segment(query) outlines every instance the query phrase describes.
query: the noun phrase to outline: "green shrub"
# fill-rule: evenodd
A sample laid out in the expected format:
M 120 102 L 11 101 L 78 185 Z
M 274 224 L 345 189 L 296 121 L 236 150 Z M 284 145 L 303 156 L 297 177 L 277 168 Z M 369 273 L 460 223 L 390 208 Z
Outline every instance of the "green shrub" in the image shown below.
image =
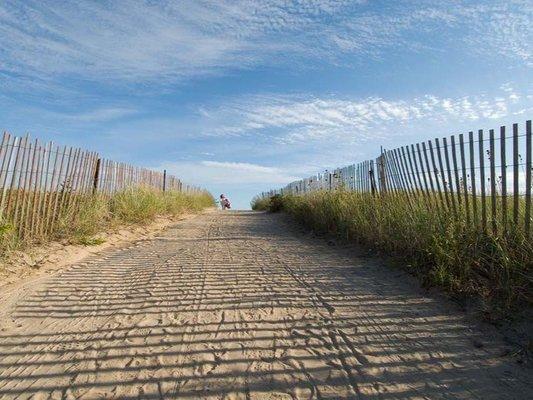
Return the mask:
M 265 197 L 257 196 L 252 200 L 251 204 L 252 210 L 259 211 L 265 211 L 269 210 L 270 204 L 270 199 L 269 197 Z
M 278 194 L 274 195 L 270 199 L 268 210 L 271 212 L 278 212 L 282 210 L 283 208 L 283 203 L 282 196 Z
M 14 227 L 10 224 L 4 221 L 0 220 L 0 253 L 6 253 L 11 250 L 17 247 L 18 243 L 18 238 L 15 231 Z
M 269 197 L 264 197 L 258 196 L 253 199 L 251 203 L 252 209 L 258 211 L 263 211 L 278 212 L 282 210 L 283 206 L 283 200 L 281 195 L 276 195 Z
M 142 223 L 154 219 L 155 216 L 165 211 L 164 202 L 161 195 L 157 192 L 148 188 L 132 188 L 124 190 L 113 195 L 110 200 L 110 212 L 113 218 L 121 222 L 130 223 Z

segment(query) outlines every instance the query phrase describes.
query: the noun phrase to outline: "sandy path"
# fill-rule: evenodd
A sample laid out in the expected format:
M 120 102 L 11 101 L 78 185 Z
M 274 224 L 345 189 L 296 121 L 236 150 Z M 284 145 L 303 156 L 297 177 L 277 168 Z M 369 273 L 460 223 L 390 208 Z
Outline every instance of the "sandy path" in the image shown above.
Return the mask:
M 158 238 L 146 240 L 128 248 L 110 250 L 58 274 L 33 282 L 15 304 L 11 304 L 0 324 L 0 398 L 52 398 L 56 399 L 147 398 L 338 399 L 342 398 L 395 399 L 403 398 L 524 399 L 533 396 L 532 382 L 527 370 L 503 355 L 506 347 L 492 330 L 479 331 L 450 304 L 423 295 L 410 279 L 369 259 L 349 257 L 346 251 L 325 244 L 323 240 L 308 238 L 287 227 L 277 215 L 234 212 L 201 215 L 164 231 Z

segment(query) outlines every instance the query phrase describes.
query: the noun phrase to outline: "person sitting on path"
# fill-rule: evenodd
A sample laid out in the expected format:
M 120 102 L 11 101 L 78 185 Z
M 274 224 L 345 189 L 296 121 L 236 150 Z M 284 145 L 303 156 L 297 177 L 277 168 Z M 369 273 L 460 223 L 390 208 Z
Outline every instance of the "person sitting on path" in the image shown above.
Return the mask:
M 221 194 L 220 197 L 220 202 L 222 210 L 231 209 L 231 205 L 229 199 L 223 194 Z

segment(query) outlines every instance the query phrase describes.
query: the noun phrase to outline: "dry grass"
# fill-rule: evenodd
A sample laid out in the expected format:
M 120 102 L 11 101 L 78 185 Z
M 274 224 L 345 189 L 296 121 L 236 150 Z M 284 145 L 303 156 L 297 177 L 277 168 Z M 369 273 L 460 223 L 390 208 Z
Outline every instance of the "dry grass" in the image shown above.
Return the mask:
M 270 209 L 270 205 L 271 201 L 270 197 L 263 197 L 257 196 L 252 200 L 251 204 L 252 210 L 259 211 L 271 210 Z
M 164 193 L 148 188 L 133 188 L 118 192 L 111 196 L 95 195 L 86 195 L 78 198 L 70 205 L 60 210 L 58 219 L 52 230 L 37 237 L 25 237 L 18 232 L 15 226 L 8 222 L 0 220 L 0 254 L 4 254 L 36 244 L 52 240 L 66 240 L 70 242 L 89 245 L 95 243 L 93 236 L 100 232 L 125 225 L 144 224 L 154 220 L 158 215 L 176 216 L 186 212 L 194 212 L 214 205 L 214 201 L 211 195 L 207 193 L 192 194 L 177 192 L 168 192 Z
M 481 298 L 488 317 L 499 319 L 510 310 L 517 310 L 532 303 L 532 285 L 533 243 L 526 239 L 522 230 L 509 227 L 505 233 L 500 229 L 496 234 L 490 229 L 484 231 L 481 226 L 453 216 L 450 212 L 439 212 L 434 208 L 428 207 L 423 197 L 409 201 L 403 195 L 373 196 L 367 193 L 357 193 L 340 190 L 332 192 L 317 192 L 302 196 L 282 196 L 276 201 L 281 201 L 284 210 L 295 217 L 298 221 L 317 231 L 331 233 L 362 244 L 383 253 L 395 256 L 409 269 L 417 274 L 429 285 L 438 285 L 453 293 Z M 254 203 L 255 209 L 264 209 L 269 207 L 271 200 L 261 200 Z

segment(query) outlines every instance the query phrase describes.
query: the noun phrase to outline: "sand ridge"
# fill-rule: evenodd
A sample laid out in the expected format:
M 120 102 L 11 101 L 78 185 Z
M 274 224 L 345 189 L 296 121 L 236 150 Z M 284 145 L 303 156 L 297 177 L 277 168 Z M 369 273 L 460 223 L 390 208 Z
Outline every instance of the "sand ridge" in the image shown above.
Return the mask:
M 248 212 L 215 212 L 182 221 L 151 238 L 123 248 L 107 250 L 57 274 L 39 279 L 16 302 L 2 306 L 5 317 L 0 323 L 0 398 L 39 398 L 94 399 L 98 398 L 315 399 L 456 399 L 518 399 L 532 397 L 533 389 L 528 371 L 508 358 L 505 344 L 495 331 L 480 330 L 451 305 L 427 296 L 402 274 L 398 275 L 375 260 L 351 256 L 321 240 L 304 236 L 289 228 L 278 215 Z

